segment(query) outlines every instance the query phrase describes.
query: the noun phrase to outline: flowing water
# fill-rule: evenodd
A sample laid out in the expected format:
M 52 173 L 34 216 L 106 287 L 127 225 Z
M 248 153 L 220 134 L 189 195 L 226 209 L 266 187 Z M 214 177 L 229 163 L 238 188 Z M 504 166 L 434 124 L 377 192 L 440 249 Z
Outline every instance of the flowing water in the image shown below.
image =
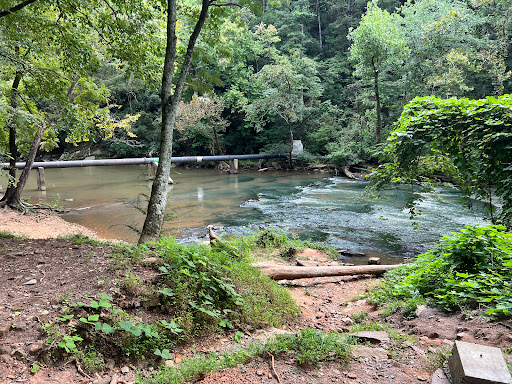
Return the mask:
M 175 182 L 169 193 L 169 213 L 175 217 L 164 225 L 176 237 L 195 238 L 206 234 L 205 226 L 212 223 L 224 226 L 228 232 L 240 231 L 249 226 L 274 225 L 315 241 L 323 241 L 334 247 L 381 257 L 394 263 L 396 257 L 413 256 L 423 251 L 441 236 L 469 225 L 481 223 L 482 208 L 477 202 L 471 211 L 464 209 L 459 203 L 461 196 L 456 189 L 444 189 L 435 194 L 425 195 L 420 207 L 423 213 L 415 219 L 417 226 L 415 230 L 404 206 L 410 192 L 405 188 L 390 191 L 387 199 L 372 200 L 364 195 L 365 182 L 338 177 L 330 177 L 317 173 L 269 172 L 245 171 L 235 175 L 226 174 L 210 169 L 191 169 L 179 168 L 171 175 Z M 145 216 L 134 207 L 139 200 L 144 205 L 144 195 L 149 195 L 151 185 L 144 166 L 118 166 L 56 169 L 45 169 L 47 192 L 37 191 L 34 171 L 24 192 L 32 201 L 43 200 L 56 203 L 71 211 L 62 218 L 91 228 L 105 238 L 116 238 L 134 242 L 139 235 L 129 227 L 141 229 Z

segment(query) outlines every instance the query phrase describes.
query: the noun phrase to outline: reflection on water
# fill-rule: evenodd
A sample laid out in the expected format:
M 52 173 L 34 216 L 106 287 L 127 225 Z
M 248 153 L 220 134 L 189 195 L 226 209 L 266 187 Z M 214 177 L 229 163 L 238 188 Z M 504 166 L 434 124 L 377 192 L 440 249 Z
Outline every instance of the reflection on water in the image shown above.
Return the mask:
M 169 193 L 169 213 L 176 217 L 164 227 L 175 236 L 205 233 L 206 224 L 217 223 L 233 231 L 249 225 L 272 224 L 291 231 L 302 237 L 326 242 L 332 246 L 373 255 L 410 256 L 422 251 L 443 234 L 460 229 L 463 225 L 481 223 L 481 213 L 464 210 L 459 203 L 461 196 L 456 190 L 443 190 L 434 195 L 426 195 L 420 207 L 423 214 L 416 219 L 418 230 L 412 227 L 408 211 L 403 207 L 410 192 L 406 189 L 390 191 L 389 198 L 374 201 L 363 195 L 365 183 L 344 178 L 326 177 L 316 173 L 306 174 L 283 172 L 264 173 L 252 171 L 235 175 L 220 173 L 214 169 L 180 169 L 171 175 L 175 182 Z M 117 238 L 135 242 L 138 236 L 130 227 L 141 228 L 145 216 L 132 206 L 149 195 L 151 184 L 143 166 L 120 166 L 55 169 L 45 169 L 47 190 L 46 196 L 37 190 L 34 171 L 23 195 L 34 200 L 44 199 L 50 202 L 57 200 L 60 205 L 73 211 L 63 216 L 66 220 L 87 226 L 107 238 Z M 477 210 L 482 209 L 475 204 Z

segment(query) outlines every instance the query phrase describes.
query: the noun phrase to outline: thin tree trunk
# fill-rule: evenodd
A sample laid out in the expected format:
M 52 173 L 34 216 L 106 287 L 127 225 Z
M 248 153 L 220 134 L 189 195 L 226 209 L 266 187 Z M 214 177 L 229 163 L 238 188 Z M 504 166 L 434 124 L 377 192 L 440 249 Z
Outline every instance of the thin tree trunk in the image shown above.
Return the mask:
M 381 139 L 381 129 L 382 125 L 381 118 L 381 106 L 380 102 L 379 85 L 378 87 L 379 79 L 379 72 L 375 65 L 373 58 L 372 59 L 372 63 L 374 74 L 374 87 L 376 102 L 377 123 L 376 130 L 376 137 L 377 143 L 380 143 Z
M 289 157 L 288 161 L 289 163 L 289 167 L 292 168 L 292 158 L 293 146 L 293 142 L 294 138 L 292 129 L 291 124 L 289 120 L 287 120 L 288 127 L 290 138 L 290 144 Z
M 16 142 L 16 133 L 17 133 L 15 117 L 16 111 L 18 104 L 18 91 L 22 76 L 20 72 L 16 72 L 11 89 L 10 101 L 13 117 L 9 124 L 9 152 L 10 156 L 9 163 L 9 178 L 8 187 L 4 195 L 1 200 L 8 202 L 15 193 L 16 191 L 16 163 L 18 154 L 18 150 Z M 19 51 L 18 47 L 17 51 Z
M 320 11 L 320 4 L 319 0 L 317 0 L 316 3 L 317 17 L 318 23 L 319 41 L 320 48 L 322 51 L 323 46 L 322 37 L 322 29 Z
M 6 204 L 12 207 L 16 207 L 21 205 L 21 195 L 25 185 L 28 179 L 33 164 L 46 127 L 41 125 L 36 133 L 26 160 L 26 163 L 15 189 L 6 202 Z
M 219 155 L 223 155 L 223 152 L 221 147 L 220 144 L 217 132 L 215 126 L 213 126 L 214 140 L 216 148 L 217 146 L 218 153 Z M 215 156 L 215 153 L 214 154 Z
M 162 81 L 162 130 L 160 148 L 160 159 L 153 184 L 145 222 L 139 240 L 139 244 L 150 241 L 157 241 L 162 227 L 167 201 L 167 191 L 171 164 L 173 132 L 178 106 L 192 59 L 192 54 L 197 40 L 208 14 L 209 0 L 203 0 L 201 12 L 198 20 L 189 40 L 186 54 L 183 61 L 174 93 L 172 93 L 172 85 L 174 66 L 176 54 L 176 12 L 177 0 L 168 0 L 167 19 L 167 40 L 166 51 Z

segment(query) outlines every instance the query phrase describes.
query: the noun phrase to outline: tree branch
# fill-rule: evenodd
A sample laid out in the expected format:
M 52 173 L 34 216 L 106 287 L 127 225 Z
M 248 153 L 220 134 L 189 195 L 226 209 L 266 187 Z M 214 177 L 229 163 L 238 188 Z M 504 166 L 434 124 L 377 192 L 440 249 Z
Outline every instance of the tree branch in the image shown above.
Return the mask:
M 25 1 L 5 11 L 0 12 L 0 18 L 3 17 L 7 16 L 22 9 L 28 5 L 29 5 L 37 1 L 38 0 L 25 0 Z
M 241 4 L 229 2 L 221 3 L 217 3 L 214 1 L 210 1 L 210 6 L 215 6 L 219 7 L 226 6 L 233 6 L 241 8 L 243 7 L 240 5 Z

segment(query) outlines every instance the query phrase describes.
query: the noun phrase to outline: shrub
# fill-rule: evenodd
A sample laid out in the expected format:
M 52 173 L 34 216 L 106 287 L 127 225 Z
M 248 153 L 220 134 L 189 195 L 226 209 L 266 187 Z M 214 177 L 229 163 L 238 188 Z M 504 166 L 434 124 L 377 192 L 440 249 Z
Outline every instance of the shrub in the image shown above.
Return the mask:
M 504 226 L 473 227 L 467 226 L 459 232 L 444 236 L 437 245 L 427 252 L 419 256 L 409 264 L 386 273 L 381 283 L 371 291 L 370 299 L 373 304 L 380 305 L 386 304 L 394 306 L 398 300 L 405 303 L 418 302 L 422 299 L 447 311 L 469 308 L 479 308 L 488 315 L 508 317 L 512 315 L 512 234 L 504 232 Z

